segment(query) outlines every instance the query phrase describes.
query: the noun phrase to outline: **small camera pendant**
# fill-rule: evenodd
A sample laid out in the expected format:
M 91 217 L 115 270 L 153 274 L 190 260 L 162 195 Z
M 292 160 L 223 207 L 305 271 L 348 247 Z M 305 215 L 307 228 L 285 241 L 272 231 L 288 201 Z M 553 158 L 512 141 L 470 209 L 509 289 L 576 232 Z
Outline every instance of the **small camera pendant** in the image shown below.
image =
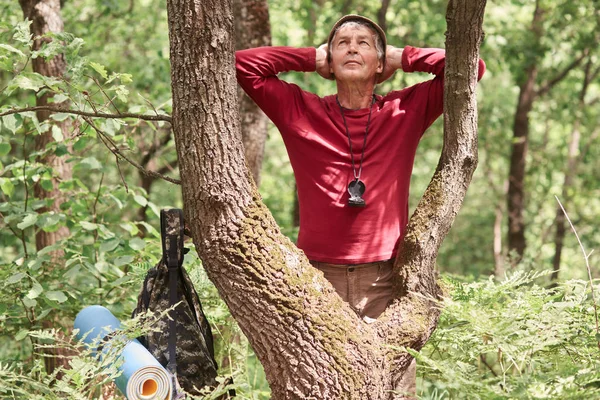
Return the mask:
M 349 183 L 348 188 L 348 193 L 351 195 L 348 201 L 348 205 L 354 207 L 365 207 L 366 203 L 362 196 L 364 194 L 366 187 L 364 183 L 357 178 Z

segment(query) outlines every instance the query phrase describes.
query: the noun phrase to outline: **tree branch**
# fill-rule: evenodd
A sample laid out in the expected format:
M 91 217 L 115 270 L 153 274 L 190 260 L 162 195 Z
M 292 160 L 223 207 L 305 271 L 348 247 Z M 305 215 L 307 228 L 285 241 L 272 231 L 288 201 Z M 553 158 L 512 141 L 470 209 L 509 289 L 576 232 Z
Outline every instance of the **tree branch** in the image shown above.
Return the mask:
M 446 18 L 448 29 L 446 33 L 446 54 L 444 92 L 444 144 L 439 162 L 431 181 L 410 220 L 404 237 L 399 246 L 397 258 L 395 262 L 395 287 L 397 295 L 388 308 L 374 324 L 390 347 L 408 347 L 419 351 L 429 338 L 437 324 L 441 308 L 439 299 L 443 293 L 437 283 L 435 263 L 440 247 L 460 209 L 477 163 L 477 111 L 476 92 L 479 58 L 479 49 L 483 34 L 482 25 L 486 0 L 469 1 L 449 0 Z M 393 382 L 399 382 L 410 359 L 408 355 L 389 352 Z
M 383 30 L 385 31 L 387 30 L 387 26 L 386 15 L 390 4 L 390 0 L 382 0 L 381 8 L 378 10 L 377 17 L 378 23 Z
M 126 156 L 120 151 L 116 145 L 110 138 L 110 137 L 97 127 L 89 117 L 83 117 L 84 120 L 103 138 L 102 142 L 114 155 L 119 157 L 123 159 L 139 170 L 144 174 L 155 178 L 159 178 L 169 182 L 181 185 L 181 180 L 168 177 L 153 171 L 150 171 L 144 168 L 139 164 Z M 111 146 L 109 146 L 104 140 L 110 142 Z
M 537 91 L 537 95 L 540 96 L 544 95 L 550 91 L 554 86 L 566 77 L 569 72 L 580 64 L 583 59 L 588 55 L 588 51 L 586 50 L 577 58 L 561 72 L 553 78 L 548 81 Z
M 171 140 L 172 136 L 170 131 L 169 131 L 160 139 L 158 143 L 154 142 L 151 146 L 150 148 L 143 157 L 141 161 L 141 166 L 146 166 L 148 163 L 154 156 L 158 150 L 160 148 L 164 147 Z
M 64 113 L 77 115 L 94 118 L 111 118 L 115 119 L 134 118 L 149 121 L 163 121 L 171 123 L 171 117 L 168 115 L 150 115 L 131 113 L 124 113 L 116 114 L 93 112 L 88 112 L 70 109 L 58 106 L 34 106 L 18 109 L 13 109 L 0 113 L 0 117 L 8 115 L 32 111 L 38 111 L 43 110 L 58 113 Z

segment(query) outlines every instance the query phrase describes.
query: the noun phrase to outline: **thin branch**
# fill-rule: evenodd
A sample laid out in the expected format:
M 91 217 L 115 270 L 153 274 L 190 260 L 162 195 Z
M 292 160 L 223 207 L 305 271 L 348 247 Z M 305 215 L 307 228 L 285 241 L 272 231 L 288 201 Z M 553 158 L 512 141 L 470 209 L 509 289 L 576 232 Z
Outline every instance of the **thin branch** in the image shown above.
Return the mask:
M 29 63 L 31 59 L 31 54 L 28 54 L 27 59 L 23 66 L 14 74 L 14 78 L 15 77 L 23 72 Z M 8 83 L 6 86 L 1 89 L 0 88 L 0 93 L 3 93 L 4 91 L 8 86 Z M 8 95 L 7 97 L 6 95 L 6 99 L 9 99 Z M 10 80 L 7 81 L 10 83 Z
M 114 155 L 119 157 L 123 159 L 139 170 L 145 175 L 153 177 L 162 179 L 169 182 L 177 184 L 181 184 L 181 180 L 168 177 L 163 175 L 156 172 L 147 170 L 140 165 L 123 154 L 118 148 L 111 138 L 96 126 L 90 118 L 84 116 L 84 119 L 102 138 L 111 143 L 112 146 L 107 145 L 105 141 L 102 141 L 106 146 Z
M 537 95 L 540 96 L 544 95 L 550 91 L 555 85 L 565 78 L 568 73 L 573 69 L 578 66 L 581 62 L 587 55 L 587 51 L 585 51 L 562 71 L 552 79 L 548 81 L 537 91 Z
M 496 377 L 498 376 L 498 374 L 488 363 L 486 359 L 485 354 L 481 354 L 480 357 L 481 362 L 490 370 L 492 374 Z
M 171 139 L 171 133 L 169 130 L 159 141 L 159 143 L 153 143 L 149 150 L 148 151 L 143 157 L 141 161 L 141 166 L 146 166 L 148 163 L 154 156 L 158 150 L 160 148 L 164 147 Z
M 26 149 L 26 143 L 28 135 L 24 135 L 23 142 L 23 158 L 24 162 L 23 167 L 23 182 L 25 190 L 24 212 L 28 212 L 27 211 L 29 196 L 29 188 L 27 182 L 26 171 L 27 161 L 28 157 Z M 25 232 L 23 229 L 21 232 L 21 240 L 23 244 L 24 248 L 24 254 L 26 259 L 28 258 L 28 254 L 25 237 Z
M 27 250 L 26 243 L 23 233 L 20 235 L 9 225 L 4 222 L 4 226 L 5 226 L 12 232 L 15 237 L 21 241 L 24 248 L 25 259 L 26 258 L 28 258 L 27 254 Z M 1 219 L 5 219 L 5 217 L 0 211 L 0 217 Z
M 562 204 L 556 195 L 555 197 L 565 216 L 571 227 L 578 241 L 580 247 L 584 256 L 590 283 L 591 294 L 594 308 L 595 321 L 596 325 L 596 337 L 598 341 L 598 346 L 600 350 L 600 340 L 598 340 L 600 333 L 598 318 L 597 308 L 594 291 L 590 265 L 589 264 L 589 258 L 593 251 L 593 250 L 588 254 L 585 249 L 573 224 Z
M 90 78 L 95 82 L 99 89 L 102 93 L 108 100 L 113 107 L 120 116 L 122 114 L 114 103 L 112 97 L 111 99 L 102 87 L 98 80 L 96 78 L 89 76 L 88 77 Z
M 118 156 L 116 155 L 115 155 L 118 171 L 121 179 L 124 185 L 126 192 L 129 193 L 129 189 L 123 174 L 120 165 L 120 160 Z
M 59 113 L 64 113 L 77 115 L 94 118 L 111 118 L 116 119 L 133 118 L 150 121 L 163 121 L 171 123 L 171 116 L 167 115 L 150 115 L 131 113 L 124 113 L 116 114 L 93 112 L 88 112 L 70 109 L 58 106 L 33 106 L 19 109 L 13 109 L 0 113 L 0 117 L 13 114 L 32 111 L 44 110 Z

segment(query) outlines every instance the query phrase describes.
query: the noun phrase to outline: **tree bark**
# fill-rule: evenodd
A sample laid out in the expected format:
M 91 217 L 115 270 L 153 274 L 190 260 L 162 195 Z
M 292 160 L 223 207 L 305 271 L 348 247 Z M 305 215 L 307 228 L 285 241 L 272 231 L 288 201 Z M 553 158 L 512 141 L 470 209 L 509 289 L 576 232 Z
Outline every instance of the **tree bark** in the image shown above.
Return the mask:
M 206 270 L 263 364 L 274 399 L 308 398 L 329 399 L 385 399 L 391 397 L 390 392 L 411 361 L 411 356 L 389 347 L 403 345 L 420 350 L 436 327 L 439 310 L 433 299 L 440 296 L 434 270 L 434 261 L 440 246 L 461 204 L 477 161 L 476 146 L 476 109 L 475 94 L 479 47 L 485 0 L 450 1 L 448 7 L 448 32 L 446 72 L 445 144 L 437 171 L 411 221 L 397 263 L 399 296 L 376 323 L 367 324 L 358 318 L 320 273 L 309 264 L 304 254 L 282 235 L 272 216 L 261 201 L 243 160 L 243 148 L 240 140 L 233 53 L 233 23 L 231 2 L 199 2 L 191 0 L 168 0 L 173 100 L 173 125 L 181 172 L 184 207 L 196 248 Z
M 390 0 L 381 0 L 381 6 L 379 10 L 378 9 L 377 17 L 378 25 L 385 31 L 383 32 L 387 31 L 387 24 L 386 15 L 390 4 Z
M 537 60 L 533 59 L 526 69 L 525 79 L 519 86 L 520 91 L 514 120 L 512 150 L 510 162 L 509 183 L 507 201 L 508 223 L 508 251 L 516 256 L 513 260 L 515 264 L 523 257 L 526 246 L 524 213 L 525 205 L 525 176 L 529 129 L 529 115 L 537 95 L 535 88 L 538 73 Z M 536 4 L 531 27 L 534 41 L 533 46 L 538 46 L 543 34 L 543 19 L 544 11 L 540 5 L 540 1 L 536 0 Z
M 256 185 L 260 186 L 260 177 L 268 126 L 268 119 L 255 103 L 246 95 L 242 89 L 238 87 L 239 109 L 241 125 L 242 139 L 244 146 L 246 160 Z M 234 0 L 235 36 L 237 50 L 271 45 L 271 37 L 268 6 L 267 0 Z
M 33 50 L 39 50 L 44 43 L 51 39 L 40 37 L 48 33 L 58 33 L 63 31 L 63 23 L 60 13 L 60 0 L 20 0 L 20 4 L 23 11 L 24 17 L 32 21 L 31 29 L 34 39 Z M 49 211 L 60 212 L 60 206 L 65 200 L 58 188 L 59 180 L 72 178 L 72 171 L 71 164 L 66 163 L 65 157 L 58 157 L 52 153 L 48 153 L 39 161 L 51 167 L 58 178 L 53 180 L 53 189 L 49 191 L 44 190 L 40 185 L 34 185 L 34 195 L 39 199 L 53 199 L 52 205 L 39 211 L 44 212 Z M 65 73 L 65 61 L 62 54 L 49 59 L 38 57 L 32 60 L 33 71 L 45 76 L 60 77 Z M 68 227 L 64 226 L 54 232 L 45 232 L 41 230 L 36 233 L 36 247 L 38 251 L 59 241 L 69 235 Z M 42 151 L 54 141 L 51 129 L 35 137 L 35 151 Z M 51 92 L 36 97 L 36 106 L 46 106 L 53 96 Z M 69 138 L 70 123 L 66 120 L 54 123 L 60 127 L 64 138 Z M 41 122 L 47 120 L 52 113 L 44 110 L 36 111 L 37 119 Z M 58 262 L 64 253 L 60 250 L 54 253 L 53 261 Z
M 30 30 L 34 37 L 33 50 L 39 50 L 44 43 L 52 40 L 41 36 L 50 33 L 58 33 L 63 31 L 63 22 L 60 14 L 61 6 L 59 0 L 19 0 L 25 18 L 32 21 Z M 72 164 L 67 163 L 65 157 L 59 157 L 50 151 L 37 160 L 53 169 L 52 185 L 53 189 L 46 191 L 38 183 L 34 187 L 34 194 L 37 199 L 52 199 L 50 205 L 37 211 L 61 213 L 60 206 L 66 200 L 58 186 L 61 180 L 72 179 Z M 32 60 L 33 71 L 45 76 L 60 77 L 65 73 L 65 59 L 61 54 L 49 59 L 38 57 Z M 37 251 L 52 245 L 69 236 L 69 230 L 65 225 L 54 232 L 46 232 L 40 229 L 35 235 Z M 64 349 L 56 348 L 47 348 L 43 351 L 45 367 L 48 374 L 52 374 L 59 365 L 68 367 L 68 360 L 58 357 L 64 355 Z M 36 151 L 43 151 L 54 139 L 50 129 L 36 136 L 34 145 Z M 60 127 L 64 139 L 69 139 L 71 125 L 69 120 L 53 123 Z M 47 92 L 44 94 L 36 97 L 36 106 L 47 106 L 54 94 Z M 53 269 L 61 266 L 64 253 L 62 250 L 52 252 Z M 38 121 L 42 122 L 50 118 L 51 112 L 39 109 L 36 113 Z M 52 321 L 44 321 L 43 328 L 51 328 Z

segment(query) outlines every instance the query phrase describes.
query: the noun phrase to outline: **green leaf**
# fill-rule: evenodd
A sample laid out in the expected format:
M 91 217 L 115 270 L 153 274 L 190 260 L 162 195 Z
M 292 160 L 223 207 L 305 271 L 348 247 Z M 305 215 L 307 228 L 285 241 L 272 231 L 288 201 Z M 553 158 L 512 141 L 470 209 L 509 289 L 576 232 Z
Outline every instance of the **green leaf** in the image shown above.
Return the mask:
M 64 94 L 57 94 L 52 97 L 52 102 L 56 104 L 62 103 L 63 102 L 69 100 L 68 96 Z M 69 114 L 61 113 L 57 113 L 50 116 L 54 119 L 58 121 L 61 121 L 65 119 L 69 116 Z M 58 117 L 63 119 L 56 119 L 56 115 L 60 115 L 60 117 Z M 62 116 L 66 116 L 63 118 Z
M 95 269 L 102 274 L 108 272 L 110 266 L 107 262 L 103 261 L 101 261 L 94 264 Z
M 32 300 L 36 298 L 43 292 L 43 288 L 38 282 L 34 282 L 32 287 L 26 296 L 26 298 L 30 299 Z
M 51 191 L 54 189 L 54 185 L 52 179 L 49 177 L 44 176 L 39 182 L 41 187 L 46 191 Z
M 112 251 L 119 246 L 121 240 L 117 238 L 113 238 L 108 240 L 101 243 L 100 247 L 100 251 L 103 252 L 108 252 Z
M 86 136 L 82 136 L 77 139 L 77 140 L 73 145 L 73 150 L 78 152 L 84 150 L 84 149 L 88 144 L 91 140 L 91 138 Z
M 39 91 L 45 84 L 43 77 L 41 75 L 34 73 L 25 73 L 16 76 L 9 85 L 8 89 L 11 93 L 14 89 L 19 88 L 25 90 Z
M 54 153 L 57 157 L 60 157 L 70 153 L 68 149 L 64 144 L 60 143 L 61 144 L 58 144 Z
M 37 319 L 40 320 L 41 320 L 46 316 L 54 309 L 51 308 L 49 308 L 44 310 L 39 314 L 37 315 Z
M 53 139 L 57 142 L 61 142 L 65 139 L 64 138 L 62 131 L 60 127 L 56 125 L 53 125 L 52 128 L 52 135 Z
M 41 228 L 46 232 L 50 232 L 54 231 L 53 228 L 59 228 L 57 226 L 61 219 L 61 215 L 53 212 L 49 212 L 43 214 L 38 217 L 37 226 Z
M 131 83 L 132 81 L 132 75 L 127 73 L 123 73 L 119 75 L 120 81 L 124 84 Z
M 122 121 L 114 119 L 106 119 L 103 124 L 103 130 L 110 136 L 115 136 L 115 135 L 120 129 L 123 124 Z
M 94 62 L 90 62 L 89 65 L 91 67 L 97 72 L 106 80 L 108 77 L 107 72 L 104 66 L 100 64 Z
M 61 291 L 49 291 L 44 294 L 47 299 L 61 303 L 65 302 L 67 300 L 67 296 Z
M 109 196 L 116 204 L 119 209 L 122 209 L 123 207 L 123 203 L 116 197 L 112 194 L 109 194 Z
M 38 213 L 28 213 L 22 221 L 18 225 L 17 223 L 17 228 L 24 230 L 29 227 L 34 225 L 37 221 L 38 217 Z
M 160 217 L 160 208 L 158 206 L 151 202 L 149 202 L 148 205 L 149 207 L 154 213 L 157 217 Z
M 131 223 L 124 223 L 120 224 L 120 227 L 127 231 L 130 235 L 134 236 L 135 234 L 136 236 L 139 231 L 139 229 L 135 224 Z
M 18 272 L 20 273 L 17 273 L 8 278 L 6 282 L 8 284 L 12 284 L 16 283 L 20 281 L 25 277 L 28 275 L 22 272 Z
M 49 117 L 56 121 L 61 122 L 65 120 L 70 117 L 70 115 L 66 113 L 54 113 Z M 54 99 L 59 98 L 56 95 Z M 65 97 L 67 100 L 66 96 L 62 96 Z
M 134 201 L 140 205 L 140 206 L 145 207 L 148 203 L 147 199 L 144 197 L 139 195 L 135 195 L 134 197 Z
M 22 300 L 24 305 L 29 308 L 35 307 L 37 305 L 37 301 L 33 299 L 31 299 L 27 297 L 23 297 Z
M 20 341 L 27 337 L 27 336 L 29 332 L 27 329 L 22 329 L 15 335 L 14 339 L 17 341 Z
M 4 143 L 0 143 L 0 157 L 3 156 L 7 155 L 11 150 L 11 146 L 10 143 L 6 143 L 2 142 Z
M 85 230 L 90 231 L 96 230 L 98 227 L 98 225 L 94 223 L 91 223 L 86 221 L 82 221 L 78 224 Z
M 30 19 L 26 19 L 16 24 L 15 28 L 15 32 L 12 38 L 19 42 L 28 45 L 30 45 L 32 41 L 32 35 L 29 27 L 32 22 Z
M 102 166 L 98 160 L 94 157 L 87 157 L 79 162 L 79 166 L 81 166 L 88 169 L 95 170 L 101 170 Z
M 5 195 L 10 198 L 11 198 L 14 192 L 15 187 L 11 180 L 7 178 L 0 178 L 0 188 Z
M 17 54 L 22 57 L 26 57 L 26 56 L 23 52 L 19 50 L 14 47 L 7 44 L 0 44 L 0 49 L 3 49 Z
M 18 122 L 15 114 L 8 114 L 10 115 L 3 116 L 2 119 L 2 125 L 12 133 L 15 134 L 17 129 L 18 129 Z
M 133 256 L 127 255 L 129 256 L 125 256 L 117 257 L 113 262 L 114 266 L 119 267 L 132 263 L 135 258 Z
M 119 100 L 125 103 L 127 102 L 127 97 L 129 93 L 128 89 L 123 85 L 118 85 L 115 89 L 117 96 Z
M 139 251 L 144 249 L 146 244 L 145 243 L 143 239 L 137 237 L 132 239 L 129 242 L 129 246 L 134 250 L 135 250 Z

